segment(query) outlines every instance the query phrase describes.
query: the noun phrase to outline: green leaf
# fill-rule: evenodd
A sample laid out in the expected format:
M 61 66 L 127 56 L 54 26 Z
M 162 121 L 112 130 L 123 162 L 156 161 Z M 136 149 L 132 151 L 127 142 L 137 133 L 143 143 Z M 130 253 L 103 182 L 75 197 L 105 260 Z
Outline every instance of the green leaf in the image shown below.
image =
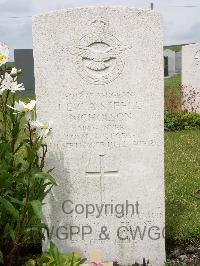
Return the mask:
M 12 174 L 11 176 L 8 172 L 8 170 L 1 169 L 3 168 L 1 167 L 0 178 L 0 185 L 1 189 L 3 187 L 5 188 L 7 186 L 11 187 L 10 186 L 12 179 Z M 0 165 L 0 167 L 1 166 L 3 165 Z
M 9 224 L 8 222 L 5 227 L 4 233 L 5 231 L 6 235 L 9 235 L 11 237 L 12 241 L 15 241 L 16 236 L 15 238 L 15 233 L 13 229 Z
M 21 201 L 20 201 L 17 199 L 10 196 L 9 197 L 11 201 L 12 202 L 18 204 L 22 206 L 24 206 L 24 203 Z
M 58 185 L 56 181 L 50 174 L 43 172 L 38 172 L 34 174 L 34 177 L 42 179 L 48 179 L 53 185 L 57 186 Z
M 48 189 L 44 191 L 43 196 L 44 197 L 50 192 L 53 186 L 52 184 Z M 46 185 L 49 183 L 45 184 Z
M 71 263 L 70 266 L 73 266 L 74 262 L 74 253 L 72 253 Z
M 79 265 L 83 264 L 88 260 L 85 258 L 81 259 L 80 258 Z
M 49 252 L 44 252 L 41 257 L 39 261 L 39 265 L 45 266 L 46 264 L 46 266 L 49 265 L 55 265 L 54 262 L 54 260 Z
M 0 263 L 4 264 L 3 258 L 3 254 L 1 250 L 0 251 Z
M 50 249 L 49 250 L 54 259 L 56 263 L 57 264 L 55 265 L 62 266 L 60 263 L 59 252 L 57 246 L 52 242 L 50 242 Z
M 48 237 L 49 237 L 49 229 L 47 225 L 43 223 L 40 224 L 40 225 L 42 229 L 45 229 Z
M 0 197 L 0 203 L 2 203 L 6 210 L 16 219 L 20 218 L 19 217 L 19 213 L 15 208 L 9 201 L 2 197 Z
M 35 155 L 34 149 L 33 151 L 29 145 L 26 145 L 27 151 L 27 156 L 26 160 L 30 163 L 34 163 L 33 162 L 35 159 L 36 153 Z
M 52 172 L 55 168 L 55 167 L 52 168 L 47 171 L 48 174 Z
M 37 217 L 37 218 L 41 219 L 42 213 L 42 202 L 38 200 L 32 200 L 30 203 L 32 207 L 34 213 Z
M 14 140 L 17 140 L 20 130 L 20 124 L 18 121 L 14 126 L 14 127 L 12 131 L 12 136 Z
M 25 264 L 25 266 L 35 266 L 36 265 L 36 261 L 32 259 L 29 259 Z
M 25 143 L 21 142 L 15 150 L 14 153 L 15 154 L 18 152 L 23 145 Z

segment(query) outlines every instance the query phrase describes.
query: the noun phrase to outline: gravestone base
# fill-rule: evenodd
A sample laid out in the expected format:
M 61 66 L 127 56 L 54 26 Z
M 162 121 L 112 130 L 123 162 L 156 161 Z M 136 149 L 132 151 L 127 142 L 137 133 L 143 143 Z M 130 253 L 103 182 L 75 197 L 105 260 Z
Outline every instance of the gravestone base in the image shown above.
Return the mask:
M 91 262 L 89 263 L 85 263 L 81 265 L 83 266 L 113 266 L 113 262 Z

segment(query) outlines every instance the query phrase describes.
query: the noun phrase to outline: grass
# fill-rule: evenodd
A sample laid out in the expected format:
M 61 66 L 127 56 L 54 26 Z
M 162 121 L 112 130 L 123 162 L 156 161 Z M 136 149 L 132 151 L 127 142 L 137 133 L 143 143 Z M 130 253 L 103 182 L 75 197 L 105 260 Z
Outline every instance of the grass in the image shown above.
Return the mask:
M 177 52 L 181 51 L 182 47 L 182 45 L 171 45 L 169 46 L 165 46 L 164 49 L 169 49 L 173 51 Z
M 179 44 L 181 45 L 176 45 L 164 46 L 164 49 L 169 49 L 176 52 L 180 52 L 182 50 L 182 46 L 187 45 L 188 44 Z
M 181 93 L 180 94 L 181 82 L 181 75 L 175 75 L 175 76 L 168 78 L 165 79 L 165 93 L 168 94 L 166 93 L 172 94 L 178 99 L 180 99 Z
M 200 237 L 200 199 L 196 198 L 195 194 L 200 188 L 200 130 L 196 130 L 188 130 L 172 132 L 165 132 L 165 167 L 166 189 L 166 235 L 171 238 L 183 240 L 194 237 Z M 181 95 L 181 75 L 177 75 L 167 79 L 165 79 L 165 109 L 172 111 L 180 111 Z
M 195 130 L 189 131 L 185 130 L 180 132 L 165 132 L 165 167 L 166 189 L 166 234 L 169 238 L 184 240 L 200 236 L 200 200 L 194 195 L 200 188 L 200 153 L 199 149 L 200 145 L 200 130 Z
M 180 111 L 181 107 L 181 77 L 180 75 L 176 75 L 168 79 L 167 77 L 165 80 L 165 109 L 173 112 Z

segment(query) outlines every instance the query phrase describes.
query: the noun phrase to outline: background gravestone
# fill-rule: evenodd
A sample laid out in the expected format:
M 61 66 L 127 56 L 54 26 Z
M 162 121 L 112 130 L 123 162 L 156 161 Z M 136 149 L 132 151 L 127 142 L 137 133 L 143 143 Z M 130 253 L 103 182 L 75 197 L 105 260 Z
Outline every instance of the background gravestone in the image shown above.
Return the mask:
M 169 76 L 168 67 L 168 57 L 166 56 L 164 56 L 164 77 L 168 77 Z
M 142 263 L 143 258 L 150 259 L 150 265 L 164 266 L 165 256 L 165 249 L 163 233 L 164 223 L 164 188 L 163 155 L 163 31 L 161 16 L 153 11 L 146 11 L 128 8 L 97 8 L 80 8 L 63 10 L 40 15 L 33 18 L 33 39 L 37 104 L 37 114 L 40 120 L 52 120 L 52 138 L 50 142 L 47 168 L 55 167 L 54 173 L 59 184 L 46 199 L 46 204 L 43 209 L 45 220 L 53 234 L 53 240 L 58 246 L 61 251 L 78 251 L 87 258 L 93 250 L 99 250 L 103 255 L 103 261 L 117 261 L 121 264 L 126 265 L 136 262 Z M 103 211 L 98 218 L 96 204 L 102 206 Z M 89 211 L 94 214 L 86 215 L 87 204 L 92 204 Z M 48 240 L 44 244 L 44 249 L 47 248 Z M 137 229 L 143 233 L 139 236 Z M 120 205 L 129 203 L 133 205 Z M 125 212 L 123 216 L 123 207 Z
M 164 52 L 164 57 L 167 58 L 167 62 L 168 60 L 167 64 L 164 65 L 168 66 L 168 70 L 164 72 L 169 74 L 167 75 L 170 77 L 176 74 L 175 65 L 175 52 L 169 49 L 165 49 Z
M 176 52 L 175 55 L 175 59 L 176 61 L 175 66 L 175 70 L 176 74 L 181 74 L 182 70 L 182 52 L 180 51 L 181 52 Z
M 14 51 L 14 55 L 15 65 L 17 69 L 21 69 L 22 71 L 22 73 L 19 78 L 19 82 L 24 84 L 25 88 L 25 91 L 21 92 L 20 93 L 20 94 L 30 96 L 34 96 L 35 94 L 35 87 L 34 70 L 33 51 L 32 49 L 15 49 Z
M 200 44 L 190 44 L 192 45 L 187 45 L 182 47 L 182 106 L 183 110 L 186 110 L 190 112 L 195 112 L 200 113 Z

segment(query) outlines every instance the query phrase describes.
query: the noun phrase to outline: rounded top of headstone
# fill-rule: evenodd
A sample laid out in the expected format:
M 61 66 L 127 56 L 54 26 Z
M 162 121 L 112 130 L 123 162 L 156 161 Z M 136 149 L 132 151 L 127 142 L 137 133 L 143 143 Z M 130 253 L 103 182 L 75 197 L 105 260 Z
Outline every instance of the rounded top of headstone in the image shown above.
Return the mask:
M 182 49 L 195 48 L 199 48 L 200 47 L 200 43 L 194 43 L 190 44 L 184 45 L 183 44 Z
M 123 57 L 132 47 L 130 43 L 135 41 L 134 50 L 138 45 L 137 37 L 141 43 L 145 36 L 147 41 L 154 43 L 154 47 L 158 46 L 156 36 L 159 31 L 162 35 L 162 20 L 160 14 L 154 11 L 125 7 L 83 7 L 81 8 L 72 8 L 54 11 L 33 17 L 33 35 L 43 40 L 42 46 L 47 45 L 49 53 L 54 45 L 65 51 L 64 56 L 72 56 L 76 63 L 77 73 L 86 81 L 91 84 L 100 85 L 104 85 L 113 82 L 123 71 L 124 65 L 127 58 Z M 44 52 L 43 52 L 39 58 L 44 61 Z M 32 47 L 36 46 L 35 40 Z
M 110 12 L 114 11 L 115 12 L 122 11 L 127 13 L 132 12 L 139 14 L 144 14 L 148 16 L 154 15 L 152 16 L 158 16 L 162 17 L 160 13 L 154 10 L 150 10 L 150 9 L 145 10 L 140 8 L 129 7 L 115 6 L 89 6 L 87 7 L 78 7 L 70 8 L 55 10 L 47 12 L 42 13 L 37 15 L 35 15 L 31 18 L 35 19 L 43 17 L 49 17 L 58 16 L 62 14 L 66 14 L 71 13 L 81 12 L 85 13 L 93 11 L 105 13 L 103 12 Z

